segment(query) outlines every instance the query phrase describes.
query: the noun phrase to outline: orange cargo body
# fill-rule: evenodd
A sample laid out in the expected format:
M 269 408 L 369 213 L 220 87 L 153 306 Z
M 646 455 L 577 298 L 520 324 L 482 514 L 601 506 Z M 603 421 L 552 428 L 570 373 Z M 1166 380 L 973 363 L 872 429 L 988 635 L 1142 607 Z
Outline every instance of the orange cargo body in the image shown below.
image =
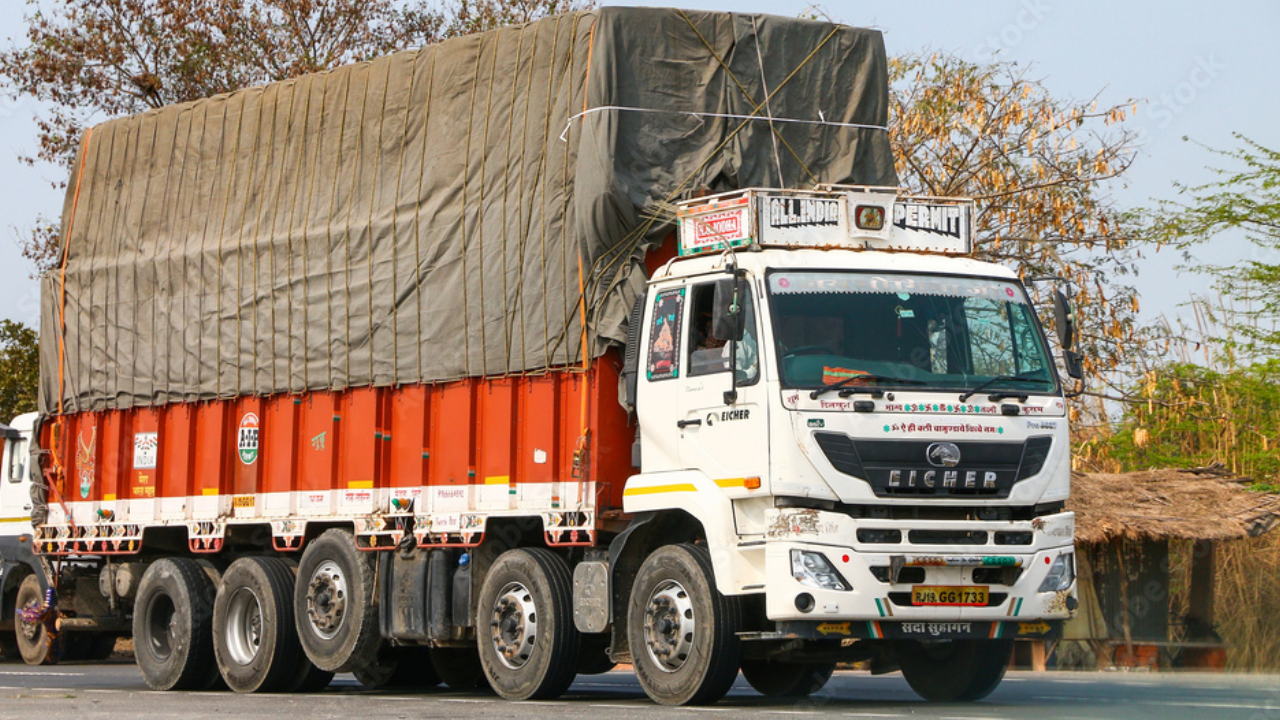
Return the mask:
M 410 532 L 421 546 L 472 546 L 479 544 L 491 517 L 539 518 L 549 545 L 594 545 L 605 513 L 620 510 L 624 483 L 630 474 L 634 428 L 617 400 L 619 357 L 612 351 L 585 370 L 496 378 L 475 378 L 439 384 L 313 392 L 297 395 L 242 398 L 50 417 L 42 428 L 42 442 L 57 458 L 46 457 L 44 470 L 49 483 L 48 521 L 36 529 L 38 551 L 44 554 L 132 554 L 143 550 L 147 528 L 184 528 L 190 552 L 218 553 L 230 527 L 247 524 L 269 528 L 275 549 L 296 552 L 305 543 L 308 523 L 350 523 L 362 550 L 392 549 Z

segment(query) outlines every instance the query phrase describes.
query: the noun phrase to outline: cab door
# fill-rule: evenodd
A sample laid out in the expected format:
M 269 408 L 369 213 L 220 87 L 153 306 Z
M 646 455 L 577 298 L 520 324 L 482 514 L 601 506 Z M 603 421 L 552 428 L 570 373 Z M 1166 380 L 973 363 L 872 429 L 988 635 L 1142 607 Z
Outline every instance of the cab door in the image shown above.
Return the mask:
M 671 430 L 678 433 L 679 459 L 685 469 L 701 470 L 723 488 L 743 490 L 748 478 L 763 478 L 767 470 L 769 444 L 766 397 L 761 377 L 759 317 L 751 291 L 745 301 L 746 329 L 743 340 L 738 342 L 732 362 L 730 343 L 713 335 L 712 310 L 716 277 L 707 281 L 690 283 L 687 289 L 687 319 L 682 350 L 683 377 L 678 379 L 677 420 Z M 727 404 L 725 394 L 733 389 L 730 371 L 731 363 L 737 367 L 736 401 Z
M 30 518 L 31 508 L 29 473 L 28 464 L 30 460 L 28 449 L 29 438 L 25 434 L 5 428 L 3 463 L 0 467 L 0 535 L 16 535 L 31 532 Z

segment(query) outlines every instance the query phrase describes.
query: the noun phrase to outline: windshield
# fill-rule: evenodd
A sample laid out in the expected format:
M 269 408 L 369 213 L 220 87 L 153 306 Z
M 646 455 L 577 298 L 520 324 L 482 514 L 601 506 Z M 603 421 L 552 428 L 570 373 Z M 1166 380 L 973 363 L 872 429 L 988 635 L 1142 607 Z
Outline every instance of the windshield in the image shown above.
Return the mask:
M 995 379 L 985 391 L 1014 390 L 1026 393 L 1048 393 L 1056 391 L 1056 373 L 1023 289 L 1013 281 L 981 278 L 826 271 L 774 271 L 768 278 L 773 325 L 782 383 L 787 388 L 821 388 L 841 383 L 860 384 L 851 378 L 861 375 L 877 376 L 873 382 L 877 387 L 894 386 L 893 377 L 912 389 L 968 390 Z

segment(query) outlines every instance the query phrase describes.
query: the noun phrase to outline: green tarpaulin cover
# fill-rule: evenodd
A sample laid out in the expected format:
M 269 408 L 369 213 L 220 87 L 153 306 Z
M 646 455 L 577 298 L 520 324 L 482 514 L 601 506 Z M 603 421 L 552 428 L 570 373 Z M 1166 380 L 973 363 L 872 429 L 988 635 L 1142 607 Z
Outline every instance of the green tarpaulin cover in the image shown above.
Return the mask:
M 594 358 L 624 340 L 628 311 L 645 278 L 642 255 L 671 230 L 671 204 L 694 193 L 752 186 L 808 187 L 820 182 L 897 185 L 887 133 L 886 61 L 880 33 L 827 23 L 760 15 L 607 7 L 492 31 L 321 73 L 106 122 L 88 133 L 70 181 L 63 221 L 66 267 L 44 278 L 41 409 L 56 413 L 60 386 L 66 412 L 284 392 L 435 381 L 540 370 L 579 363 L 584 352 L 580 287 L 585 289 L 587 353 Z

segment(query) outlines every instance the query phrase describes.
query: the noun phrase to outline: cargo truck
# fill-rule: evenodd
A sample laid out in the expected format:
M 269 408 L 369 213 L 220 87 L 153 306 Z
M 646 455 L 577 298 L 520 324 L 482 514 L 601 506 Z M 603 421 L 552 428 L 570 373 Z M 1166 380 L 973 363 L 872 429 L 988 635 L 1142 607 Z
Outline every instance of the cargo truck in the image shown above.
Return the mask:
M 506 699 L 559 696 L 577 676 L 630 662 L 648 696 L 665 705 L 715 702 L 739 675 L 767 696 L 801 696 L 821 689 L 838 661 L 866 660 L 877 673 L 900 669 L 917 693 L 934 700 L 977 700 L 1001 682 L 1015 638 L 1053 638 L 1075 608 L 1066 393 L 1028 291 L 1013 271 L 972 259 L 972 203 L 900 194 L 887 141 L 885 60 L 879 33 L 819 22 L 736 14 L 604 7 L 474 36 L 336 71 L 109 122 L 86 135 L 67 195 L 62 266 L 44 279 L 41 394 L 31 547 L 50 578 L 15 610 L 15 629 L 55 650 L 78 632 L 112 633 L 128 622 L 144 680 L 160 691 L 227 685 L 236 692 L 314 690 L 345 670 L 372 686 L 403 682 L 491 688 Z M 1062 363 L 1078 377 L 1069 303 L 1054 292 Z M 98 588 L 97 597 L 63 599 L 64 576 Z

